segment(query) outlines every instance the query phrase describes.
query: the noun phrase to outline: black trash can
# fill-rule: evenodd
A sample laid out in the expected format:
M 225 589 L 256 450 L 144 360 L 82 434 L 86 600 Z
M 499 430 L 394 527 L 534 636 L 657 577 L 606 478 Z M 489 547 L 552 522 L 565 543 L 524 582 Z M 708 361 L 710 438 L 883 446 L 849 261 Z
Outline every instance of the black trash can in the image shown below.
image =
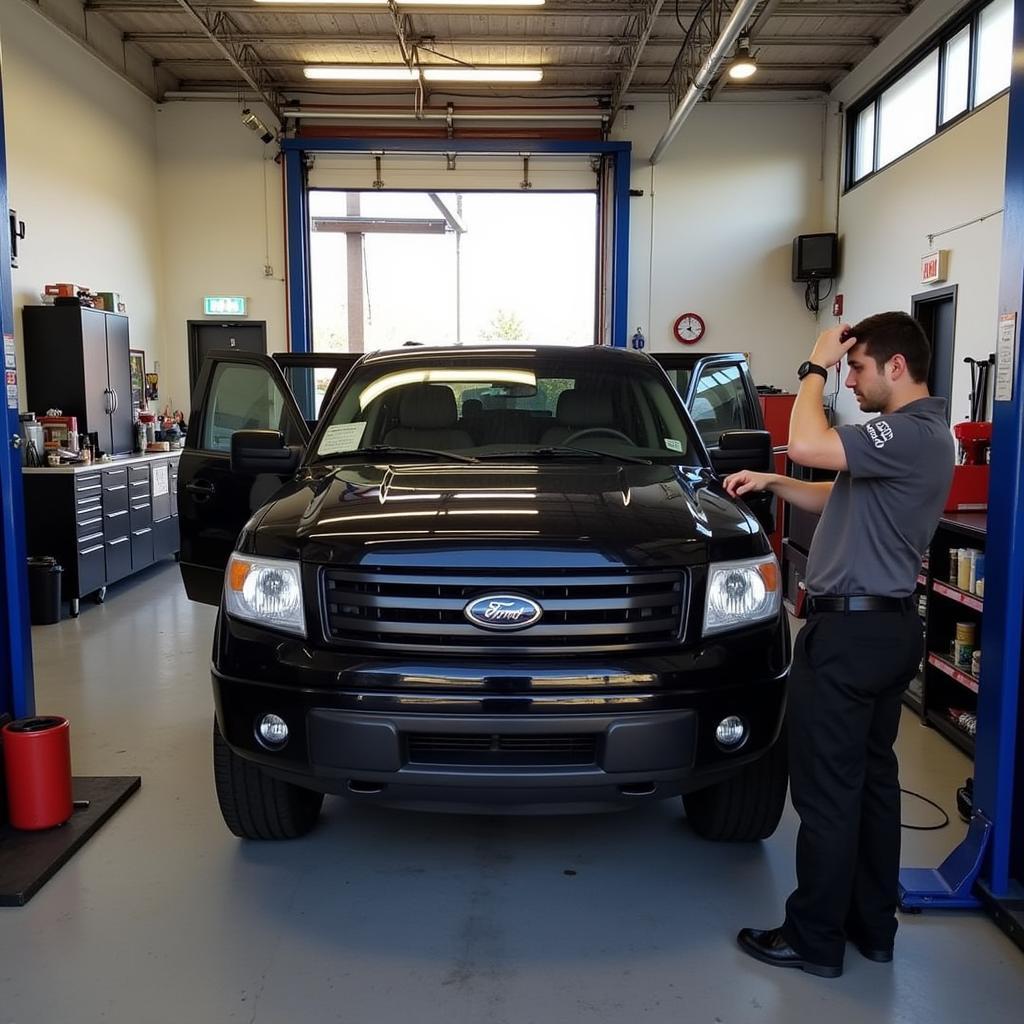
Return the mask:
M 32 556 L 27 559 L 28 567 L 29 589 L 30 619 L 32 625 L 54 624 L 61 620 L 61 586 L 62 568 L 52 556 Z

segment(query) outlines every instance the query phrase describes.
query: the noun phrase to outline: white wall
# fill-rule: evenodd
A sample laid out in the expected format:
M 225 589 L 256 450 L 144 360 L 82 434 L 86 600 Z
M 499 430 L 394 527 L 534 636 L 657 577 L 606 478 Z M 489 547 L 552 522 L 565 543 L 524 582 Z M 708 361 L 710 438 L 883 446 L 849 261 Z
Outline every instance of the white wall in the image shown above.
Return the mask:
M 1001 213 L 937 238 L 930 245 L 928 236 L 1001 210 L 1003 205 L 1008 99 L 1004 94 L 838 198 L 841 271 L 835 289 L 845 296 L 844 320 L 851 322 L 881 310 L 911 310 L 911 296 L 930 290 L 920 283 L 920 257 L 936 247 L 950 250 L 949 279 L 934 288 L 958 285 L 951 419 L 954 423 L 968 416 L 970 371 L 963 357 L 981 358 L 995 350 L 1002 222 Z M 835 89 L 828 119 L 828 182 L 823 217 L 835 208 L 844 140 L 844 119 L 838 104 L 854 102 L 890 69 L 940 27 L 963 4 L 958 0 L 924 0 L 911 16 Z M 853 422 L 865 419 L 845 388 L 836 407 L 841 422 Z M 834 322 L 826 307 L 821 314 L 822 327 Z
M 278 147 L 264 145 L 256 134 L 241 125 L 239 104 L 194 102 L 167 104 L 157 109 L 156 124 L 159 157 L 158 184 L 164 280 L 164 358 L 162 368 L 161 404 L 169 400 L 182 409 L 188 405 L 187 320 L 202 320 L 204 295 L 243 295 L 249 299 L 249 320 L 267 322 L 268 352 L 287 350 L 282 181 L 281 166 L 272 160 Z M 272 122 L 268 112 L 257 106 L 252 107 L 268 124 Z M 274 276 L 264 276 L 264 267 L 269 261 Z
M 21 244 L 19 266 L 13 273 L 16 336 L 21 346 L 21 306 L 38 303 L 44 283 L 65 281 L 123 294 L 128 304 L 132 347 L 145 350 L 150 371 L 159 354 L 161 277 L 156 190 L 156 138 L 152 103 L 26 5 L 6 0 L 0 7 L 0 41 L 2 45 L 7 154 L 10 202 L 27 225 L 27 236 Z
M 707 331 L 697 348 L 706 351 L 738 350 L 748 352 L 756 381 L 791 389 L 796 387 L 795 370 L 813 345 L 817 321 L 803 306 L 803 285 L 791 283 L 792 238 L 797 234 L 832 229 L 823 218 L 825 188 L 823 183 L 824 109 L 823 103 L 719 102 L 698 105 L 659 164 L 652 170 L 648 160 L 669 119 L 667 102 L 639 102 L 617 124 L 618 134 L 633 143 L 632 188 L 644 188 L 644 197 L 631 199 L 629 333 L 642 326 L 651 351 L 666 351 L 681 347 L 672 334 L 673 321 L 683 312 L 696 311 L 706 320 Z

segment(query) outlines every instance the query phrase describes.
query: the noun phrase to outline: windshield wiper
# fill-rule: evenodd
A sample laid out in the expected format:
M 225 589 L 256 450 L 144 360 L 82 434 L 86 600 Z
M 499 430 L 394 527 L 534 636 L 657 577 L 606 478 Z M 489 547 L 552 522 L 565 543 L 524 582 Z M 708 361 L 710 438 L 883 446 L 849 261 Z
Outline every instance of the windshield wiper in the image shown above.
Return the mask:
M 478 456 L 479 460 L 488 459 L 514 458 L 543 456 L 572 455 L 578 456 L 582 455 L 599 458 L 648 465 L 653 465 L 652 461 L 644 457 L 612 453 L 596 450 L 571 446 L 542 446 L 534 449 L 500 453 L 488 453 Z
M 327 462 L 343 460 L 347 461 L 351 457 L 355 457 L 399 455 L 424 456 L 466 463 L 474 463 L 478 461 L 475 457 L 463 455 L 448 451 L 382 444 L 378 444 L 335 453 L 329 456 L 319 458 L 318 461 Z

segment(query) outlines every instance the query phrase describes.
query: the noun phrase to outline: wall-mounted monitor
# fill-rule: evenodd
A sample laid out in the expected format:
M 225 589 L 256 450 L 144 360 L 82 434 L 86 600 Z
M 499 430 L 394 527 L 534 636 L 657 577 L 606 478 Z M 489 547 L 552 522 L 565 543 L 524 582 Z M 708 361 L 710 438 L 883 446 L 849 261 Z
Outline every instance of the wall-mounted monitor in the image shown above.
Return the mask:
M 837 235 L 833 233 L 819 233 L 796 236 L 793 240 L 792 281 L 807 281 L 832 278 L 836 277 L 838 272 L 838 252 Z

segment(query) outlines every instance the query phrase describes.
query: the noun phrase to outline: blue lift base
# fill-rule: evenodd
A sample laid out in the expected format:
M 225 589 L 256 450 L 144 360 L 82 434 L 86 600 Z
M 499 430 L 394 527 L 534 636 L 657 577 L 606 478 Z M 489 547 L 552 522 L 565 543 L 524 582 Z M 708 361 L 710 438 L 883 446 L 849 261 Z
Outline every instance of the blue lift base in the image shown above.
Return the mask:
M 983 815 L 975 813 L 965 838 L 937 869 L 904 868 L 900 871 L 899 904 L 901 910 L 946 909 L 974 909 L 982 905 L 978 897 L 974 895 L 974 887 L 980 872 L 991 835 L 992 825 Z

